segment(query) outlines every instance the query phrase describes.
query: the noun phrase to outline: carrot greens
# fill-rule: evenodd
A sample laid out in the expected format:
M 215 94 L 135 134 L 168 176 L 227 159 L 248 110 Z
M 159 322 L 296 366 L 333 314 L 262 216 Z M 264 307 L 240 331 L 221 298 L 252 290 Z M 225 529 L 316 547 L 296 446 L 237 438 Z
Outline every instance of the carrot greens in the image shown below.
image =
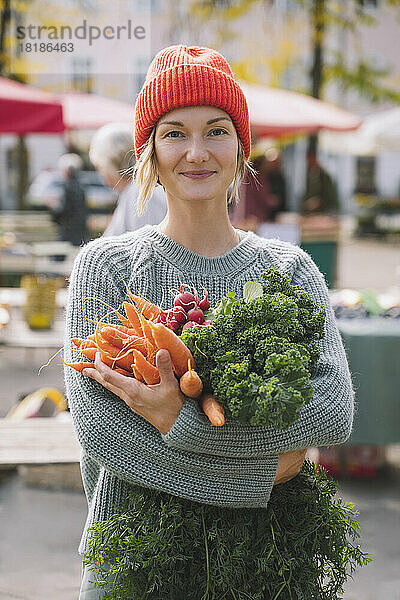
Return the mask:
M 306 462 L 301 473 L 294 479 L 273 489 L 267 509 L 228 509 L 191 502 L 157 491 L 134 487 L 129 498 L 119 512 L 106 521 L 97 523 L 93 528 L 85 563 L 92 565 L 107 565 L 107 570 L 96 570 L 99 587 L 106 587 L 110 577 L 116 579 L 112 591 L 104 592 L 103 600 L 185 600 L 326 600 L 338 600 L 343 597 L 343 585 L 356 568 L 370 561 L 369 555 L 362 552 L 355 542 L 359 536 L 359 527 L 353 505 L 334 498 L 338 485 L 322 471 L 317 471 L 311 463 Z

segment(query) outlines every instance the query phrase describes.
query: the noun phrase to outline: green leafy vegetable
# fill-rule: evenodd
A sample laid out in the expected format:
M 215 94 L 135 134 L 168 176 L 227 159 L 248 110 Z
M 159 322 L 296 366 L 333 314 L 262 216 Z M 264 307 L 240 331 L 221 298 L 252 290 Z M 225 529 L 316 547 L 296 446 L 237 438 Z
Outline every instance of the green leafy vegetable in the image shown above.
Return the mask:
M 319 358 L 318 341 L 324 334 L 324 309 L 317 307 L 304 289 L 291 285 L 289 278 L 273 269 L 262 273 L 265 285 L 251 281 L 245 284 L 243 298 L 239 300 L 233 293 L 229 293 L 213 311 L 214 321 L 211 327 L 189 329 L 182 334 L 182 339 L 192 352 L 196 362 L 196 369 L 202 379 L 205 390 L 213 395 L 241 422 L 253 425 L 270 425 L 283 430 L 296 421 L 303 406 L 313 398 L 313 390 L 311 384 L 312 369 Z
M 109 571 L 97 571 L 99 587 L 106 587 L 108 577 L 117 578 L 112 590 L 103 596 L 104 600 L 165 600 L 189 598 L 193 600 L 335 600 L 342 598 L 343 585 L 356 566 L 365 564 L 372 559 L 353 542 L 359 537 L 359 527 L 353 505 L 334 498 L 338 485 L 306 461 L 299 476 L 288 482 L 273 489 L 267 509 L 228 509 L 191 502 L 163 493 L 136 487 L 121 512 L 94 527 L 86 560 L 90 566 L 109 564 Z
M 254 299 L 263 295 L 263 288 L 261 284 L 257 282 L 246 282 L 246 283 L 243 288 L 243 297 L 246 301 L 250 301 Z

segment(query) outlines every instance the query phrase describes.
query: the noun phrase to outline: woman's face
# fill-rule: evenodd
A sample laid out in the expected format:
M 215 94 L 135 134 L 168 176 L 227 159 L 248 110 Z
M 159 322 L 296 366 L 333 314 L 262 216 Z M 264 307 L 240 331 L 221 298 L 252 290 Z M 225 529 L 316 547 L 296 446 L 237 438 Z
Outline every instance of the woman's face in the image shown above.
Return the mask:
M 238 146 L 237 132 L 230 117 L 224 110 L 210 106 L 196 106 L 175 109 L 162 116 L 156 126 L 155 143 L 156 164 L 160 181 L 169 196 L 185 200 L 206 200 L 221 198 L 226 202 L 226 192 L 234 177 L 236 169 Z

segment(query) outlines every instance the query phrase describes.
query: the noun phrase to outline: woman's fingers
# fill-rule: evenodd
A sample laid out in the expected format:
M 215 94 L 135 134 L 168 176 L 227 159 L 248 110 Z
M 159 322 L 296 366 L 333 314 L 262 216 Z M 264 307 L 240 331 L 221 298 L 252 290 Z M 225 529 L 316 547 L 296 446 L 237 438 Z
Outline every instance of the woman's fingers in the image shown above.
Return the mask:
M 122 392 L 121 388 L 117 386 L 112 384 L 111 382 L 106 380 L 100 372 L 96 369 L 83 369 L 82 374 L 98 382 L 104 387 L 115 394 L 121 397 Z
M 299 449 L 301 450 L 290 451 L 279 455 L 278 469 L 274 485 L 280 484 L 288 481 L 297 475 L 300 471 L 302 467 L 306 455 L 307 449 Z
M 82 373 L 92 378 L 119 397 L 136 413 L 144 418 L 162 433 L 166 433 L 174 423 L 182 407 L 184 399 L 175 376 L 169 352 L 165 350 L 159 350 L 156 356 L 156 364 L 160 374 L 160 383 L 155 385 L 146 385 L 133 378 L 127 377 L 116 372 L 102 362 L 100 353 L 96 353 L 95 364 L 96 369 L 84 369 Z
M 137 408 L 135 404 L 135 399 L 139 397 L 142 388 L 147 388 L 145 386 L 133 378 L 129 378 L 115 371 L 101 361 L 101 355 L 98 351 L 95 358 L 95 369 L 84 369 L 83 374 L 95 380 L 99 383 L 118 396 L 134 410 Z
M 157 352 L 156 357 L 156 365 L 159 371 L 160 375 L 160 383 L 163 385 L 169 384 L 176 388 L 177 386 L 177 380 L 174 373 L 171 358 L 169 353 L 166 349 L 162 349 Z

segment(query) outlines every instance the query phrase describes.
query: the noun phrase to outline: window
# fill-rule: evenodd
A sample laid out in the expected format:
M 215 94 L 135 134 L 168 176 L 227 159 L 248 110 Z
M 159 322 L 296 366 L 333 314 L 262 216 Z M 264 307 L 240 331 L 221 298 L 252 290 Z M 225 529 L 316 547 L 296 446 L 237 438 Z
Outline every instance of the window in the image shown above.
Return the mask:
M 93 87 L 92 68 L 92 59 L 83 57 L 75 57 L 72 62 L 72 88 L 76 91 L 88 93 L 92 92 Z

